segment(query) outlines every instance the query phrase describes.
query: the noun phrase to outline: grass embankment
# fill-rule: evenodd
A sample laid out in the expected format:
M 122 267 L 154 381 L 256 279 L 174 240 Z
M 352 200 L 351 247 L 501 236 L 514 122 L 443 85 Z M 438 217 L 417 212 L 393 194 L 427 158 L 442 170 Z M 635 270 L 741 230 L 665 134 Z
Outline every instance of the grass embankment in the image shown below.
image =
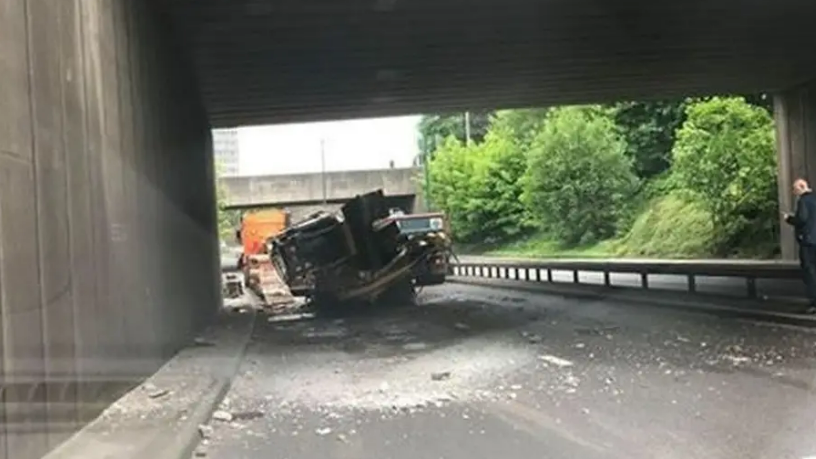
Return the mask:
M 654 198 L 643 207 L 626 233 L 619 237 L 589 245 L 568 247 L 558 243 L 546 234 L 538 234 L 526 239 L 494 247 L 463 247 L 460 253 L 494 256 L 532 258 L 700 258 L 712 257 L 713 229 L 708 214 L 697 205 L 674 194 L 670 194 L 665 196 Z

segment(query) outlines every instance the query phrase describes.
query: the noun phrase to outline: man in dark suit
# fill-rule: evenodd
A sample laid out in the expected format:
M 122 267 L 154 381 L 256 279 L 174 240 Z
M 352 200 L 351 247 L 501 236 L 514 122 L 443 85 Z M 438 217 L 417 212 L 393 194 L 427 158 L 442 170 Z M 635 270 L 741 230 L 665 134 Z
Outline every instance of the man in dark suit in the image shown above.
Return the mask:
M 793 191 L 797 198 L 795 213 L 791 214 L 784 213 L 785 222 L 794 227 L 796 239 L 799 247 L 799 256 L 802 273 L 809 301 L 806 313 L 812 314 L 816 313 L 816 198 L 806 180 L 800 178 L 794 181 Z

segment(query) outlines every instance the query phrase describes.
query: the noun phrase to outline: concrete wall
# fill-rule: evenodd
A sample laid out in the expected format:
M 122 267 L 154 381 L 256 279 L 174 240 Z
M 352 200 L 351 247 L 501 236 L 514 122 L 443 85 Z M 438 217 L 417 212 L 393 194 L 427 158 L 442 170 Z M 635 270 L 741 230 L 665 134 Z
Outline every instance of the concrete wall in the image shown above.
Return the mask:
M 323 175 L 319 173 L 229 177 L 220 178 L 225 187 L 228 205 L 239 206 L 268 205 L 282 203 L 321 202 L 323 198 Z M 380 188 L 388 195 L 412 195 L 416 193 L 419 170 L 415 168 L 368 170 L 363 171 L 331 172 L 325 174 L 326 192 L 326 199 L 331 200 L 340 199 L 344 200 Z
M 805 177 L 812 185 L 816 185 L 816 81 L 798 87 L 791 88 L 776 95 L 774 102 L 774 114 L 776 125 L 779 177 L 779 201 L 781 211 L 792 211 L 796 203 L 791 190 L 792 182 L 798 177 Z M 793 233 L 791 226 L 781 223 L 781 231 L 782 257 L 788 259 L 796 259 L 797 251 Z
M 0 329 L 1 355 L 0 459 L 38 458 L 98 412 L 85 409 L 116 387 L 115 381 L 134 381 L 154 371 L 166 357 L 179 348 L 219 305 L 212 159 L 208 125 L 191 72 L 162 19 L 139 0 L 0 0 L 0 223 Z

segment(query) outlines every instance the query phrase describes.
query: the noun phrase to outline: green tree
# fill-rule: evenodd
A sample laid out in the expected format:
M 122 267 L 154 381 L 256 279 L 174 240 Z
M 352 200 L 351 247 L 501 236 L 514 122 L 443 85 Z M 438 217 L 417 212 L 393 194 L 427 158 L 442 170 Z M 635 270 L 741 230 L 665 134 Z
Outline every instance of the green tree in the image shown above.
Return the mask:
M 236 211 L 226 209 L 228 197 L 227 191 L 222 181 L 221 181 L 219 172 L 221 168 L 219 164 L 216 164 L 216 197 L 217 217 L 219 238 L 224 241 L 230 241 L 234 240 L 235 221 L 236 217 Z
M 678 184 L 699 200 L 712 216 L 718 250 L 722 255 L 734 249 L 773 240 L 777 230 L 777 201 L 776 162 L 773 120 L 766 109 L 748 103 L 741 97 L 729 98 L 714 97 L 691 104 L 686 109 L 687 118 L 678 133 L 673 152 L 674 159 L 673 174 Z
M 675 132 L 682 124 L 685 118 L 685 101 L 651 101 L 643 102 L 637 101 L 623 102 L 612 105 L 610 111 L 620 134 L 627 141 L 627 154 L 633 159 L 635 171 L 639 177 L 648 179 L 656 176 L 668 170 L 671 164 L 671 153 L 675 140 Z
M 460 240 L 467 240 L 478 228 L 473 227 L 470 223 L 468 212 L 470 198 L 475 188 L 473 178 L 476 162 L 470 154 L 469 148 L 452 136 L 448 136 L 438 147 L 427 165 L 430 185 L 430 190 L 426 190 L 435 206 L 445 211 L 450 221 L 454 237 Z
M 549 108 L 530 108 L 526 109 L 522 109 L 500 110 L 492 115 L 490 121 L 490 130 L 503 130 L 509 132 L 516 142 L 518 147 L 525 150 L 529 148 L 535 136 L 541 129 L 546 118 Z
M 602 108 L 595 106 L 579 107 L 564 107 L 553 109 L 533 142 L 528 161 L 528 166 L 524 181 L 525 190 L 524 199 L 533 215 L 540 218 L 542 228 L 550 232 L 560 241 L 567 244 L 590 243 L 611 237 L 616 233 L 618 220 L 625 212 L 626 206 L 637 186 L 637 179 L 632 170 L 632 160 L 626 156 L 627 144 L 619 134 L 612 119 L 604 114 Z
M 420 136 L 420 152 L 430 154 L 437 150 L 437 145 L 452 136 L 460 142 L 466 142 L 465 113 L 454 113 L 452 114 L 435 114 L 422 116 L 418 128 Z M 469 113 L 471 140 L 475 143 L 481 142 L 487 133 L 490 121 L 490 111 L 475 111 Z
M 451 137 L 437 150 L 429 165 L 429 173 L 431 177 L 431 195 L 435 203 L 449 215 L 458 241 L 481 243 L 494 243 L 516 238 L 531 229 L 529 215 L 520 199 L 523 191 L 521 180 L 526 169 L 526 157 L 523 150 L 518 148 L 509 130 L 491 129 L 482 143 L 466 146 Z

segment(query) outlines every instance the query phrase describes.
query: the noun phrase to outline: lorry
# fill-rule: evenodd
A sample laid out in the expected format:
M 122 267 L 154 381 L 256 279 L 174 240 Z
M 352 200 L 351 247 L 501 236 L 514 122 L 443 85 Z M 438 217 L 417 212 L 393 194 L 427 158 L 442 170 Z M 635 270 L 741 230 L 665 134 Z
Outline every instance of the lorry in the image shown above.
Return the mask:
M 446 271 L 451 242 L 446 233 L 445 219 L 436 214 L 396 215 L 389 212 L 382 189 L 351 198 L 337 213 L 320 212 L 292 225 L 277 235 L 268 239 L 267 250 L 276 269 L 293 294 L 306 296 L 316 308 L 340 308 L 344 305 L 409 302 L 413 300 L 415 280 L 430 283 L 444 282 L 444 277 L 439 275 L 438 267 L 444 265 Z
M 238 260 L 238 270 L 242 272 L 245 286 L 256 293 L 265 304 L 271 304 L 272 298 L 282 296 L 276 272 L 270 262 L 267 243 L 268 239 L 284 231 L 290 222 L 290 213 L 280 209 L 265 209 L 243 213 L 240 224 L 236 232 L 236 240 L 242 247 L 242 252 Z

